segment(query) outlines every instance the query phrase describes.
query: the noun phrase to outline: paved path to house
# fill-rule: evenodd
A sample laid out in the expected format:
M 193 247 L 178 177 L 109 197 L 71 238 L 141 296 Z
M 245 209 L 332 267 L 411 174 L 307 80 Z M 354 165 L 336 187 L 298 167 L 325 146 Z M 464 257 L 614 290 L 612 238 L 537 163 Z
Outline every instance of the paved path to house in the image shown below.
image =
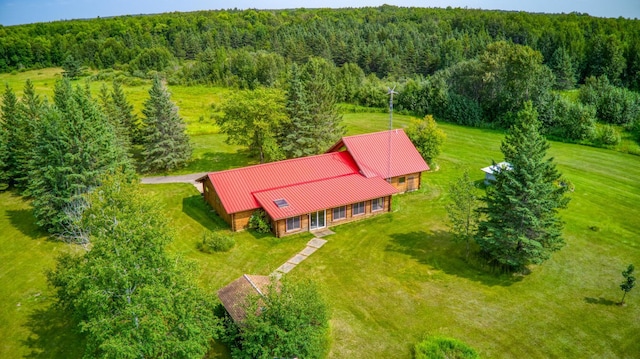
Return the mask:
M 313 233 L 317 236 L 310 240 L 307 244 L 305 248 L 282 265 L 275 270 L 271 275 L 279 279 L 283 275 L 289 272 L 293 269 L 299 264 L 323 246 L 327 241 L 321 238 L 323 237 L 335 233 L 327 229 Z
M 197 179 L 204 176 L 209 172 L 204 172 L 200 173 L 196 173 L 183 175 L 173 176 L 146 177 L 141 179 L 141 184 L 152 184 L 175 183 L 189 183 L 193 185 L 202 193 L 203 191 L 201 183 L 196 182 Z

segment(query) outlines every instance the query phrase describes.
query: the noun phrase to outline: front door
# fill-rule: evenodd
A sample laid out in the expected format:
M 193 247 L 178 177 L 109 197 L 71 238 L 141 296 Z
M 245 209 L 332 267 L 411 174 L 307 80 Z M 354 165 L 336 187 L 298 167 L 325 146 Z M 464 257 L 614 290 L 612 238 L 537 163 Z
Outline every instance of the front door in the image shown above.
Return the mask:
M 314 229 L 324 228 L 325 226 L 326 210 L 321 210 L 323 211 L 314 212 L 309 214 L 310 218 L 310 230 L 316 230 Z
M 407 179 L 407 191 L 411 191 L 415 190 L 414 183 L 414 178 L 413 176 L 409 176 Z

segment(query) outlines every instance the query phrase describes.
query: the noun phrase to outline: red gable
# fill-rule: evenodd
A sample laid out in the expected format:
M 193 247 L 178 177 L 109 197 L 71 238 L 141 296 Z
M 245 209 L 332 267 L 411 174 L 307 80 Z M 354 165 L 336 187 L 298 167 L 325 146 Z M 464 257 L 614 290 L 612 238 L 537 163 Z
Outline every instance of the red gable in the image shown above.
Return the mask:
M 287 160 L 217 172 L 209 173 L 208 176 L 216 191 L 227 213 L 233 213 L 260 208 L 260 204 L 256 200 L 253 194 L 257 192 L 322 180 L 358 173 L 358 167 L 349 153 L 343 152 L 338 152 Z
M 397 193 L 396 189 L 381 177 L 366 178 L 359 174 L 353 174 L 335 178 L 254 193 L 256 199 L 273 220 L 277 220 L 308 213 L 324 209 L 337 207 L 349 204 L 387 196 Z M 277 206 L 276 201 L 281 199 L 285 200 L 287 205 Z
M 396 129 L 394 130 L 344 137 L 327 152 L 333 152 L 338 151 L 344 146 L 358 165 L 362 174 L 367 177 L 379 176 L 383 178 L 389 178 L 429 170 L 428 166 L 408 137 L 402 129 Z

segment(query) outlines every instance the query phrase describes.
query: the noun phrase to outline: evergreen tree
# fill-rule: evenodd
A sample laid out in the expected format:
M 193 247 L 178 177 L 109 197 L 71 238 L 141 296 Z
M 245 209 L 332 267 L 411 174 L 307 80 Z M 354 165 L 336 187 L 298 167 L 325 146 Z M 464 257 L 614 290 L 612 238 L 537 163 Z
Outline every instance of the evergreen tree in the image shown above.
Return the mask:
M 80 61 L 76 60 L 72 55 L 68 55 L 64 61 L 62 65 L 63 69 L 63 77 L 71 79 L 77 79 L 81 74 L 81 65 Z
M 496 179 L 492 186 L 488 187 L 484 200 L 487 206 L 481 211 L 486 215 L 486 219 L 480 222 L 476 240 L 481 248 L 481 252 L 493 263 L 510 270 L 520 270 L 530 264 L 539 264 L 549 258 L 552 252 L 559 250 L 564 244 L 561 234 L 563 224 L 558 215 L 558 209 L 565 208 L 569 200 L 565 195 L 567 188 L 558 183 L 561 175 L 556 169 L 552 158 L 545 159 L 549 145 L 539 131 L 540 124 L 531 102 L 527 102 L 524 109 L 518 113 L 516 122 L 509 131 L 501 147 L 505 160 L 512 165 L 512 170 L 502 170 L 495 174 Z
M 170 99 L 170 95 L 164 83 L 156 75 L 149 93 L 150 97 L 144 104 L 143 115 L 144 130 L 142 140 L 143 150 L 141 167 L 144 172 L 170 171 L 184 166 L 189 159 L 192 151 L 185 129 L 185 124 L 183 120 L 178 114 L 178 109 Z
M 119 81 L 114 81 L 112 91 L 110 95 L 115 112 L 116 120 L 125 130 L 127 136 L 132 144 L 140 144 L 141 142 L 140 120 L 133 112 L 134 108 L 128 101 L 121 85 Z
M 2 96 L 2 102 L 0 124 L 0 188 L 4 189 L 11 184 L 16 165 L 15 164 L 15 153 L 12 146 L 15 144 L 14 136 L 18 113 L 18 102 L 14 92 L 7 83 L 4 94 Z
M 4 168 L 3 175 L 5 184 L 23 190 L 25 195 L 30 193 L 26 189 L 29 182 L 29 174 L 32 167 L 33 152 L 38 135 L 40 118 L 44 107 L 35 92 L 32 81 L 26 80 L 23 97 L 19 102 L 11 89 L 7 86 L 3 96 L 2 112 L 4 147 Z
M 559 47 L 553 54 L 549 64 L 555 75 L 555 88 L 562 90 L 571 89 L 575 88 L 576 82 L 576 75 L 573 63 L 570 54 L 563 47 Z
M 56 82 L 54 93 L 55 106 L 47 110 L 42 120 L 41 131 L 39 132 L 32 161 L 33 165 L 30 178 L 29 189 L 34 198 L 33 202 L 34 212 L 38 224 L 53 234 L 65 237 L 65 228 L 81 213 L 73 211 L 82 208 L 82 194 L 88 192 L 99 184 L 103 175 L 121 170 L 130 170 L 129 162 L 122 149 L 118 147 L 115 131 L 97 106 L 81 88 L 72 89 L 69 79 Z
M 208 350 L 210 340 L 217 335 L 219 327 L 210 298 L 197 287 L 194 265 L 179 258 L 173 258 L 166 253 L 165 248 L 173 239 L 165 217 L 158 210 L 158 205 L 142 194 L 136 185 L 119 176 L 111 176 L 105 179 L 101 187 L 87 196 L 88 208 L 82 217 L 82 226 L 88 231 L 92 245 L 91 250 L 80 256 L 67 254 L 58 259 L 55 270 L 48 273 L 48 281 L 55 288 L 58 301 L 72 313 L 81 332 L 86 335 L 85 357 L 120 358 L 202 358 Z
M 312 155 L 322 153 L 342 136 L 345 130 L 341 123 L 342 117 L 338 112 L 336 104 L 336 94 L 332 84 L 331 69 L 324 59 L 311 59 L 301 70 L 294 64 L 291 71 L 286 106 L 290 122 L 285 131 L 285 135 L 281 141 L 283 150 L 288 158 Z

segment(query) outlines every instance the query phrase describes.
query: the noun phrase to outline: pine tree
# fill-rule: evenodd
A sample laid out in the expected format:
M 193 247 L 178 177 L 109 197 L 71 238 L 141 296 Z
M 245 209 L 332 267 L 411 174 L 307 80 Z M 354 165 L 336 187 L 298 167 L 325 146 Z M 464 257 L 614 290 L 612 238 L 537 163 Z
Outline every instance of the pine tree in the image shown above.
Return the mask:
M 63 69 L 63 78 L 76 79 L 81 75 L 81 65 L 80 61 L 76 60 L 72 55 L 68 55 L 65 59 L 62 65 Z
M 191 156 L 191 148 L 188 137 L 185 131 L 185 124 L 183 120 L 178 114 L 178 109 L 170 98 L 170 93 L 157 75 L 149 92 L 150 98 L 144 103 L 143 116 L 144 129 L 142 141 L 143 148 L 141 169 L 146 172 L 169 171 L 184 166 Z
M 129 160 L 118 145 L 114 130 L 98 107 L 82 88 L 72 89 L 70 81 L 66 79 L 56 83 L 54 91 L 55 106 L 47 110 L 42 120 L 41 130 L 38 136 L 32 161 L 33 165 L 30 175 L 29 189 L 33 197 L 34 214 L 38 224 L 53 234 L 65 237 L 65 230 L 74 217 L 82 214 L 69 210 L 83 208 L 78 203 L 82 201 L 82 195 L 99 185 L 104 174 L 130 170 Z
M 488 187 L 484 200 L 487 206 L 482 212 L 488 217 L 480 223 L 476 240 L 484 254 L 492 264 L 496 264 L 510 270 L 520 270 L 530 264 L 539 264 L 548 259 L 552 252 L 559 250 L 564 244 L 561 234 L 563 224 L 558 215 L 558 209 L 565 208 L 569 200 L 565 195 L 567 188 L 559 183 L 561 175 L 556 169 L 552 158 L 545 158 L 549 145 L 544 137 L 539 133 L 540 124 L 531 102 L 527 102 L 524 109 L 518 113 L 516 122 L 509 131 L 501 147 L 505 160 L 512 165 L 512 170 L 502 170 L 495 174 L 496 179 L 492 186 Z
M 290 123 L 284 132 L 286 134 L 281 141 L 283 150 L 288 158 L 312 155 L 322 153 L 342 136 L 345 130 L 341 123 L 342 119 L 338 112 L 336 104 L 336 93 L 332 87 L 331 68 L 323 59 L 311 59 L 301 70 L 294 64 L 291 70 L 286 105 Z
M 6 184 L 22 190 L 24 195 L 29 195 L 28 186 L 34 153 L 35 143 L 38 138 L 40 121 L 44 107 L 30 80 L 26 80 L 22 98 L 19 102 L 8 86 L 3 95 L 3 117 L 5 133 L 4 132 L 6 150 L 5 155 L 5 171 Z
M 123 126 L 129 139 L 131 144 L 140 144 L 141 142 L 140 120 L 133 112 L 134 108 L 128 101 L 121 85 L 119 81 L 114 81 L 112 90 L 110 95 L 117 119 L 117 122 Z
M 15 144 L 14 136 L 18 113 L 18 102 L 14 92 L 7 84 L 5 91 L 2 96 L 2 102 L 0 124 L 0 188 L 3 189 L 11 185 L 12 179 L 16 168 L 15 161 L 15 153 L 12 146 Z

